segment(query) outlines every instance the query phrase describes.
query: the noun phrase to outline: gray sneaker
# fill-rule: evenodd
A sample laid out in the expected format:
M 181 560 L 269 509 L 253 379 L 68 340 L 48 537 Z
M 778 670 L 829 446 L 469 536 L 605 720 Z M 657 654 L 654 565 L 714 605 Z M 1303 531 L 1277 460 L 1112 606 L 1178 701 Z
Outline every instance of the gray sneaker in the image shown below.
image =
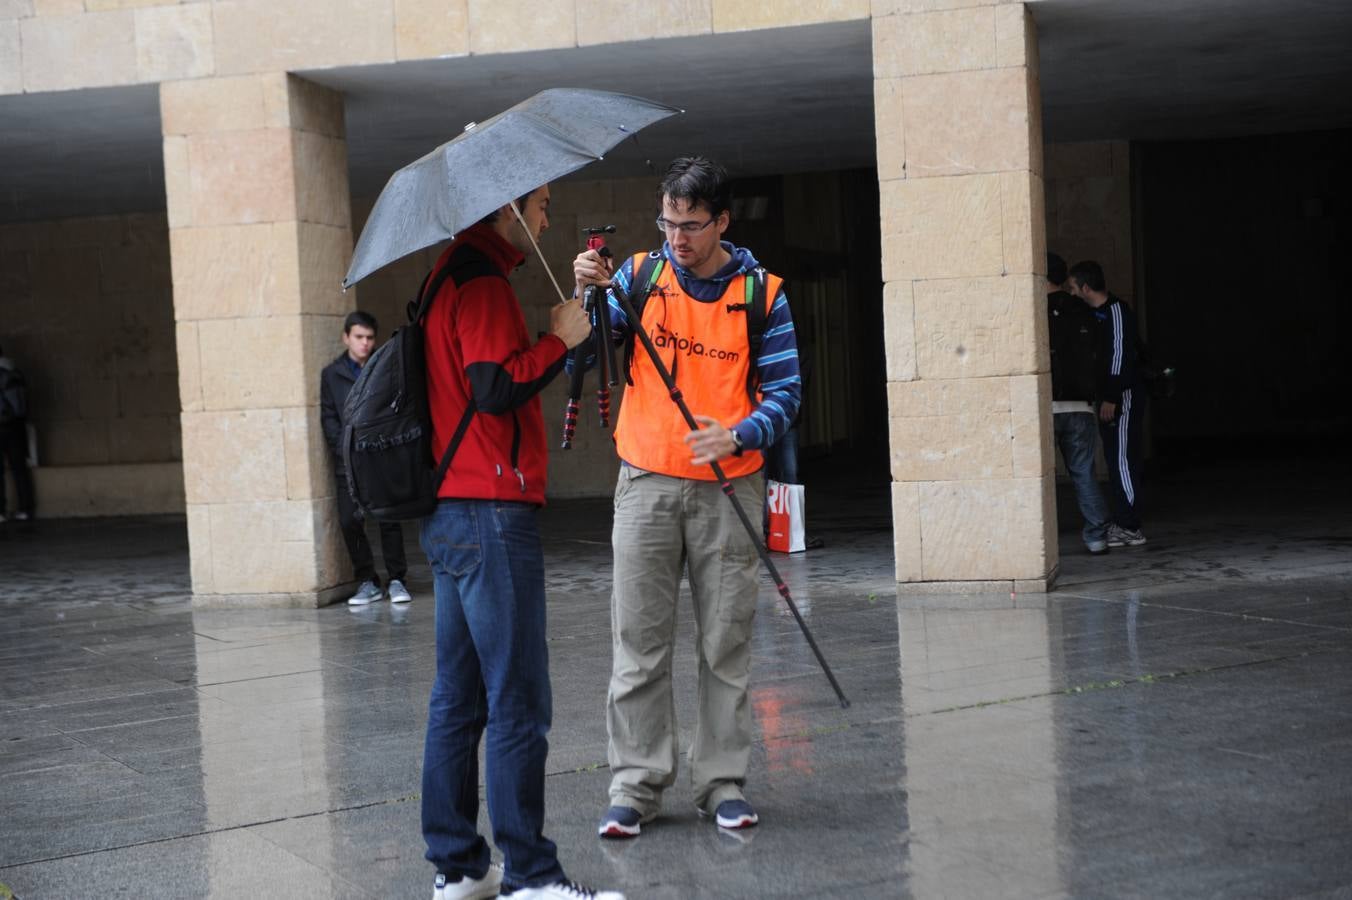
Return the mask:
M 392 603 L 409 603 L 412 599 L 411 595 L 400 579 L 391 579 L 387 588 L 389 598 Z
M 1107 541 L 1108 547 L 1134 547 L 1143 545 L 1148 542 L 1141 529 L 1124 529 L 1114 524 L 1109 526 Z
M 368 580 L 363 583 L 355 594 L 348 599 L 347 603 L 351 606 L 363 606 L 382 599 L 384 594 L 379 587 L 372 580 Z

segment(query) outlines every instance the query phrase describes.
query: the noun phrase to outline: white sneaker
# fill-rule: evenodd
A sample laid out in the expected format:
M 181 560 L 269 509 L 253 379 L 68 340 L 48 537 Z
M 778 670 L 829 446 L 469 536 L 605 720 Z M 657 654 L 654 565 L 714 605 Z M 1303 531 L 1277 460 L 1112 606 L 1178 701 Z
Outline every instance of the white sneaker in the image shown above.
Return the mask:
M 475 879 L 463 875 L 456 881 L 449 881 L 445 874 L 438 873 L 434 885 L 433 900 L 488 900 L 499 895 L 503 874 L 502 864 L 492 863 L 483 879 Z
M 16 521 L 27 521 L 30 519 L 30 515 L 26 512 L 20 511 L 15 514 L 14 517 Z
M 371 580 L 364 581 L 355 595 L 350 597 L 347 602 L 349 606 L 363 606 L 382 599 L 383 593 L 379 587 Z
M 411 595 L 400 579 L 391 579 L 388 585 L 387 590 L 389 597 L 390 603 L 409 603 L 412 599 Z
M 515 898 L 515 900 L 627 900 L 623 894 L 615 891 L 596 891 L 568 880 L 564 880 L 550 885 L 527 888 L 520 888 L 510 893 L 501 894 L 501 896 Z

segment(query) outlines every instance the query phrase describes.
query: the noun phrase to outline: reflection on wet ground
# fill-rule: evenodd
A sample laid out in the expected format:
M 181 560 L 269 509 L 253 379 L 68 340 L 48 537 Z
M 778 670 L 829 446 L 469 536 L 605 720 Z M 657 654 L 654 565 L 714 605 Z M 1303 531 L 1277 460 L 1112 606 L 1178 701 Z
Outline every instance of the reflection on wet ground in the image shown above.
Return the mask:
M 764 824 L 748 833 L 726 834 L 696 816 L 684 778 L 668 797 L 664 815 L 631 844 L 599 843 L 593 825 L 606 803 L 604 700 L 609 663 L 609 523 L 607 502 L 560 502 L 546 511 L 555 718 L 551 739 L 549 831 L 571 876 L 641 898 L 840 897 L 1285 896 L 1352 893 L 1352 536 L 1345 482 L 1288 483 L 1243 506 L 1222 480 L 1174 488 L 1175 502 L 1153 520 L 1147 547 L 1094 560 L 1078 551 L 1073 529 L 1064 534 L 1060 590 L 1046 597 L 966 598 L 985 609 L 937 609 L 938 598 L 896 598 L 884 487 L 824 490 L 810 497 L 811 531 L 826 547 L 777 561 L 853 705 L 843 711 L 767 580 L 756 625 L 753 710 L 759 733 L 748 789 Z M 432 873 L 421 857 L 417 797 L 426 695 L 433 662 L 427 568 L 412 570 L 410 609 L 191 610 L 183 521 L 171 518 L 38 524 L 0 534 L 0 882 L 21 897 L 426 897 Z M 676 660 L 677 710 L 687 737 L 694 704 L 693 636 L 686 606 Z

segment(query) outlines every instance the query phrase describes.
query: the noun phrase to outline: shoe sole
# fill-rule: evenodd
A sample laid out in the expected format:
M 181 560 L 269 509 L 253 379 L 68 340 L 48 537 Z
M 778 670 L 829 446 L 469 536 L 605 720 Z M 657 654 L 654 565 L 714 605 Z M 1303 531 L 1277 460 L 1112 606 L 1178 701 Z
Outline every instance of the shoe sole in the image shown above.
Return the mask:
M 629 839 L 639 836 L 641 829 L 641 825 L 637 824 L 630 826 L 614 821 L 608 821 L 598 829 L 598 835 L 603 838 L 612 839 Z
M 729 830 L 737 830 L 756 826 L 758 823 L 758 816 L 753 814 L 739 816 L 733 819 L 728 819 L 721 816 L 716 816 L 716 823 L 721 828 Z
M 359 600 L 355 598 L 351 598 L 347 601 L 347 605 L 352 606 L 362 606 L 369 605 L 374 602 L 378 602 L 381 598 L 375 598 L 371 600 Z
M 410 595 L 406 597 L 391 597 L 390 600 L 391 603 L 409 603 L 412 599 Z
M 1144 539 L 1137 541 L 1125 542 L 1110 542 L 1108 547 L 1113 548 L 1136 547 L 1145 545 L 1148 541 Z

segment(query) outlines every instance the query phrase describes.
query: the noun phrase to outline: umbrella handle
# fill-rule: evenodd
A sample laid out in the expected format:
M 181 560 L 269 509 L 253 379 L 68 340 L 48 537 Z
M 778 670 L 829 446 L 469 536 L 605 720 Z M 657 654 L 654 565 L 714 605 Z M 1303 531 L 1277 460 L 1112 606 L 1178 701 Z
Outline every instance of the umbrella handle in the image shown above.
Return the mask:
M 560 303 L 566 303 L 567 299 L 562 291 L 560 286 L 543 255 L 539 246 L 524 219 L 515 200 L 509 202 L 512 210 L 540 260 L 548 277 L 553 284 L 560 299 Z

